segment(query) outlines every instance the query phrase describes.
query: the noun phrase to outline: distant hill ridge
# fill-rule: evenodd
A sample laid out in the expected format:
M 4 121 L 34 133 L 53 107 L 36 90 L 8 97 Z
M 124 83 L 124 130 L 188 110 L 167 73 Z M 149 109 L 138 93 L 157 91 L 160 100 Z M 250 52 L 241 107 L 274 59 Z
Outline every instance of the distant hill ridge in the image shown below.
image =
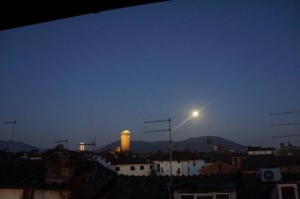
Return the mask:
M 176 142 L 172 142 L 172 148 L 175 150 L 195 150 L 203 152 L 208 152 L 208 148 L 207 139 L 210 138 L 211 140 L 211 145 L 214 146 L 219 145 L 223 145 L 225 150 L 229 150 L 242 151 L 246 149 L 246 146 L 244 146 L 240 144 L 234 142 L 217 136 L 204 136 L 200 137 L 197 137 L 191 138 L 181 141 Z M 156 141 L 152 142 L 138 141 L 131 141 L 130 146 L 131 151 L 136 152 L 146 153 L 149 152 L 155 152 L 160 151 L 164 152 L 168 151 L 169 146 L 169 142 L 167 141 Z M 115 149 L 120 146 L 120 141 L 115 141 L 115 142 L 108 144 L 97 150 L 98 151 L 114 150 Z
M 190 150 L 194 150 L 202 152 L 208 152 L 208 148 L 207 139 L 210 138 L 211 140 L 211 145 L 214 146 L 219 145 L 223 145 L 225 150 L 229 150 L 242 151 L 247 147 L 242 145 L 226 139 L 216 136 L 203 136 L 201 137 L 196 137 L 187 139 L 182 141 L 172 142 L 172 148 L 175 150 L 180 150 L 180 151 L 189 149 Z M 144 153 L 153 152 L 157 152 L 159 151 L 164 152 L 168 151 L 169 145 L 169 141 L 155 141 L 151 142 L 139 141 L 131 141 L 130 147 L 132 152 L 139 152 Z M 45 150 L 38 147 L 33 146 L 22 142 L 16 141 L 4 141 L 0 140 L 0 151 L 4 151 L 8 149 L 12 152 L 29 151 L 36 149 L 39 150 Z M 106 145 L 96 151 L 113 150 L 120 146 L 120 140 L 119 140 Z
M 33 149 L 42 150 L 39 148 L 28 144 L 22 143 L 24 142 L 14 141 L 4 141 L 0 140 L 0 151 L 4 151 L 9 150 L 11 152 L 15 152 L 28 151 L 35 150 Z

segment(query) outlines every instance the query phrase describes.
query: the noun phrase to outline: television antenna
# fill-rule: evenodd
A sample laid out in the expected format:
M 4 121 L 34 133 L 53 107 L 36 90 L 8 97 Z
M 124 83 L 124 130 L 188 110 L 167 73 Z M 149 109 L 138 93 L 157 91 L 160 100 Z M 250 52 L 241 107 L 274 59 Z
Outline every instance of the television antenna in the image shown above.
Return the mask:
M 288 138 L 289 146 L 291 144 L 290 141 L 290 139 L 291 137 L 300 136 L 300 134 L 291 134 L 289 135 L 284 135 L 276 136 L 272 136 L 272 138 Z
M 148 121 L 144 122 L 145 124 L 152 123 L 159 123 L 168 122 L 169 126 L 169 128 L 167 129 L 161 129 L 157 130 L 145 131 L 145 133 L 149 133 L 164 132 L 169 132 L 169 155 L 170 161 L 169 159 L 170 163 L 170 187 L 172 190 L 172 182 L 173 184 L 172 179 L 172 147 L 171 130 L 171 118 L 169 117 L 168 119 L 164 119 L 152 121 Z
M 270 113 L 270 115 L 276 115 L 289 114 L 295 114 L 300 113 L 300 111 L 289 111 L 287 112 L 278 112 Z
M 13 124 L 13 127 L 11 139 L 10 141 L 12 142 L 13 140 L 14 133 L 16 122 L 16 120 L 15 120 L 11 122 L 5 122 L 2 124 Z
M 270 113 L 271 117 L 273 115 L 278 115 L 293 114 L 299 114 L 300 112 L 300 111 L 288 111 L 284 112 L 276 112 Z M 271 127 L 277 126 L 281 126 L 294 125 L 300 125 L 300 122 L 292 122 L 288 123 L 284 123 L 276 124 L 271 124 Z
M 93 151 L 95 151 L 95 145 L 97 144 L 93 143 L 84 143 L 83 145 L 93 146 Z

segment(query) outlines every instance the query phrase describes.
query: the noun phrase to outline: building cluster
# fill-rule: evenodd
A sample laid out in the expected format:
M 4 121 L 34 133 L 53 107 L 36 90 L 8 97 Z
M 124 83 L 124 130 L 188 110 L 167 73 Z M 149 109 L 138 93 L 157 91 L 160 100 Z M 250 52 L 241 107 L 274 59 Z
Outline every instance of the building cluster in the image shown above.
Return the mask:
M 11 199 L 115 199 L 123 198 L 128 199 L 149 198 L 161 199 L 165 198 L 184 199 L 255 199 L 259 198 L 274 199 L 299 199 L 300 177 L 300 162 L 299 147 L 281 145 L 280 149 L 257 147 L 247 147 L 247 151 L 233 152 L 225 150 L 223 146 L 216 150 L 212 149 L 209 153 L 202 153 L 188 150 L 182 151 L 172 151 L 168 153 L 159 152 L 155 153 L 136 153 L 130 150 L 130 132 L 126 130 L 121 133 L 121 140 L 119 150 L 103 151 L 99 152 L 82 150 L 76 151 L 67 150 L 61 145 L 41 153 L 34 151 L 27 153 L 21 153 L 11 154 L 6 151 L 0 151 L 0 198 Z

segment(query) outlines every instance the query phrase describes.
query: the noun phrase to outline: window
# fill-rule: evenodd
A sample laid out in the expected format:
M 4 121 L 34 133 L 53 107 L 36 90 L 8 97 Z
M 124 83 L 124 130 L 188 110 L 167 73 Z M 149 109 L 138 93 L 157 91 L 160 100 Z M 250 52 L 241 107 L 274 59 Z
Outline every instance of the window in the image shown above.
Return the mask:
M 216 199 L 230 199 L 230 197 L 228 193 L 223 193 L 225 194 L 216 194 Z
M 294 187 L 283 187 L 282 186 L 281 191 L 282 198 L 291 198 L 291 199 L 295 198 L 295 194 Z
M 152 164 L 151 166 L 150 164 L 150 170 L 154 169 L 153 168 Z
M 180 168 L 178 168 L 176 172 L 177 175 L 180 175 L 181 173 Z
M 181 195 L 181 199 L 194 199 L 194 195 Z
M 219 170 L 220 173 L 222 170 L 222 165 L 219 164 L 218 166 Z
M 180 160 L 178 160 L 178 163 L 180 163 Z
M 144 166 L 142 164 L 140 167 L 140 170 L 144 170 Z
M 198 196 L 195 198 L 200 199 L 213 199 L 213 196 L 211 195 L 203 196 L 205 195 L 201 196 Z
M 34 197 L 34 192 L 33 194 L 34 190 L 32 189 L 23 189 L 23 199 L 33 199 Z
M 131 170 L 135 170 L 135 166 L 131 166 L 130 168 Z
M 203 193 L 187 194 L 182 194 L 180 195 L 180 199 L 230 199 L 230 193 L 220 193 L 212 192 L 210 193 Z
M 282 199 L 294 199 L 298 198 L 298 194 L 296 190 L 297 190 L 297 185 L 295 184 L 282 184 L 278 185 L 278 190 L 279 198 Z
M 115 167 L 115 171 L 120 171 L 120 167 Z

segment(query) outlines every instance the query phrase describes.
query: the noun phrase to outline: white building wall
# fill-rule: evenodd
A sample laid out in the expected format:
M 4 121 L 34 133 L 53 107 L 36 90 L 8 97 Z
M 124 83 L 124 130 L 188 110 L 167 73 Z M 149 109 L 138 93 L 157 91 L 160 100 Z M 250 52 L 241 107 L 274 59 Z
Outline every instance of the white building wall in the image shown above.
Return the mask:
M 100 164 L 112 170 L 117 172 L 118 174 L 129 175 L 134 175 L 139 176 L 143 175 L 147 176 L 149 175 L 151 171 L 150 166 L 151 165 L 153 166 L 153 170 L 155 170 L 157 175 L 162 175 L 162 176 L 171 174 L 170 173 L 170 165 L 169 161 L 161 161 L 157 160 L 152 162 L 152 164 L 146 164 L 117 165 L 113 165 L 109 162 L 105 161 L 107 160 L 101 157 L 98 159 Z M 204 160 L 198 159 L 196 160 L 187 160 L 178 162 L 177 160 L 173 160 L 172 163 L 172 175 L 197 175 L 201 172 L 198 171 L 201 170 L 203 166 L 207 166 Z M 140 170 L 140 165 L 144 165 L 145 170 Z M 130 166 L 135 166 L 135 170 L 131 170 Z M 115 167 L 119 167 L 121 171 L 116 171 Z M 159 164 L 160 166 L 160 170 L 157 170 L 157 165 Z M 177 173 L 178 169 L 180 169 L 180 174 Z
M 183 161 L 182 164 L 183 164 L 182 175 L 198 175 L 200 174 L 200 170 L 203 169 L 201 168 L 207 164 L 202 160 L 190 160 L 188 161 Z
M 98 158 L 98 163 L 108 168 L 109 166 L 108 162 L 103 158 L 101 157 Z
M 156 172 L 157 175 L 163 175 L 161 176 L 168 175 L 169 175 L 170 171 L 170 165 L 169 161 L 153 161 L 153 168 Z M 172 172 L 174 175 L 174 164 L 172 164 Z M 159 169 L 158 167 L 159 164 Z
M 23 197 L 23 190 L 21 189 L 0 189 L 0 199 L 22 199 Z
M 193 175 L 197 175 L 199 174 L 199 170 L 201 170 L 204 165 L 205 167 L 205 162 L 202 160 L 188 160 L 190 161 L 184 160 L 186 161 L 172 161 L 172 175 L 181 175 L 179 176 L 186 175 L 184 176 Z M 169 175 L 170 173 L 170 162 L 168 161 L 153 161 L 153 169 L 156 171 L 157 175 Z M 157 170 L 157 166 L 159 163 L 160 170 Z
M 269 155 L 273 154 L 273 151 L 269 150 L 267 151 L 248 151 L 248 155 Z
M 163 161 L 160 166 L 161 168 L 160 174 L 163 175 L 169 175 L 170 171 L 170 163 L 167 161 Z M 174 171 L 174 166 L 172 163 L 172 174 Z
M 150 173 L 150 164 L 125 164 L 127 165 L 121 164 L 123 165 L 113 165 L 111 169 L 115 171 L 120 175 L 121 174 L 126 175 L 143 176 L 148 176 Z M 119 167 L 119 171 L 116 170 L 116 167 Z M 135 169 L 133 170 L 131 169 L 132 165 Z M 143 168 L 145 169 L 141 170 L 141 166 L 145 167 Z
M 175 175 L 180 175 L 181 177 L 183 170 L 183 162 L 181 161 L 172 161 L 172 174 Z

